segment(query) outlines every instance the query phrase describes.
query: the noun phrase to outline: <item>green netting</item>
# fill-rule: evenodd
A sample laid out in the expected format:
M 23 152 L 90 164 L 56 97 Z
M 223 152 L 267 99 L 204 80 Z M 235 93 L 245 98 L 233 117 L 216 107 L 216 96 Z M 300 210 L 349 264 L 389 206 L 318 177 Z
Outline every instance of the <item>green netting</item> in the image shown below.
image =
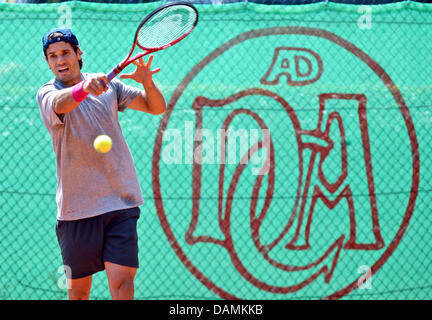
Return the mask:
M 197 5 L 201 18 L 195 31 L 180 44 L 155 54 L 153 65 L 163 70 L 154 77 L 170 105 L 165 116 L 153 116 L 130 110 L 120 115 L 120 122 L 134 158 L 145 200 L 139 225 L 140 268 L 136 281 L 136 299 L 208 299 L 237 297 L 247 299 L 317 299 L 325 297 L 351 299 L 428 299 L 432 298 L 431 174 L 432 116 L 430 110 L 432 98 L 432 5 L 410 2 L 362 7 L 335 3 L 292 6 L 239 3 L 216 6 Z M 59 4 L 0 4 L 0 231 L 0 299 L 66 299 L 66 291 L 62 286 L 62 261 L 55 233 L 56 211 L 55 195 L 56 185 L 55 158 L 50 137 L 43 125 L 35 98 L 38 88 L 53 77 L 43 58 L 41 40 L 44 33 L 55 26 L 70 26 L 77 36 L 84 54 L 83 72 L 107 72 L 120 61 L 129 49 L 135 29 L 142 17 L 161 3 L 127 5 L 68 2 Z M 91 299 L 110 299 L 105 273 L 97 273 L 94 278 Z M 193 142 L 200 132 L 202 136 L 202 145 Z M 226 158 L 219 157 L 225 146 Z

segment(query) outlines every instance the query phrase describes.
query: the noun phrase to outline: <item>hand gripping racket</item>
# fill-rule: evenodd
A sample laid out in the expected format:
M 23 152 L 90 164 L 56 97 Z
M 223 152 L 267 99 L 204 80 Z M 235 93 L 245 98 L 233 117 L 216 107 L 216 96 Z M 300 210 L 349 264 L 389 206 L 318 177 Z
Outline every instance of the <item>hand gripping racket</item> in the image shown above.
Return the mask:
M 190 34 L 197 24 L 198 20 L 198 11 L 194 6 L 187 2 L 178 1 L 166 4 L 154 10 L 143 19 L 139 25 L 136 32 L 133 45 L 129 53 L 124 60 L 109 72 L 107 76 L 110 82 L 115 77 L 127 66 L 134 61 L 146 55 L 169 47 L 177 43 Z M 136 46 L 145 51 L 131 57 Z

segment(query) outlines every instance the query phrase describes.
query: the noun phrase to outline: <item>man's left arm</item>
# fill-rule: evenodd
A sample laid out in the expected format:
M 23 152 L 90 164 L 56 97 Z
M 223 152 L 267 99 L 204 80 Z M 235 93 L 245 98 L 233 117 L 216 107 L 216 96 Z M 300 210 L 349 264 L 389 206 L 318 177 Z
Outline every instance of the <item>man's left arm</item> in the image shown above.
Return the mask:
M 156 115 L 164 113 L 166 110 L 166 104 L 165 99 L 161 91 L 154 82 L 152 78 L 153 74 L 160 72 L 160 67 L 152 71 L 151 68 L 151 63 L 154 56 L 150 56 L 148 61 L 146 64 L 141 58 L 138 60 L 133 62 L 137 67 L 133 73 L 120 75 L 120 79 L 132 79 L 142 84 L 143 88 L 137 96 L 132 101 L 128 106 L 128 108 Z

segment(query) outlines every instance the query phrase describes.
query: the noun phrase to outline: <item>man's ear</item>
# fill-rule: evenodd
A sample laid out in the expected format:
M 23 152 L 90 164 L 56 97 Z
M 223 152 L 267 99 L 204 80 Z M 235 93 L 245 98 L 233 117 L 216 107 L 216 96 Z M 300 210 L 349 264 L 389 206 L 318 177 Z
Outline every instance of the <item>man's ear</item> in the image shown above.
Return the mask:
M 45 54 L 42 59 L 45 61 L 50 69 L 53 70 L 51 67 L 51 66 L 48 61 L 48 58 Z
M 81 60 L 82 58 L 83 52 L 78 45 L 77 54 L 78 60 Z

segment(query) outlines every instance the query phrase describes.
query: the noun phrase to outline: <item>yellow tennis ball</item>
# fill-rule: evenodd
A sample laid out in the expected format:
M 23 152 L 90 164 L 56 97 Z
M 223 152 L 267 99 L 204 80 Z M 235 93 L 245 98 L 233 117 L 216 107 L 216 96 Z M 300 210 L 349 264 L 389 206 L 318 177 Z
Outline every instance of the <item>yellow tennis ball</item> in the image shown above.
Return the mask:
M 99 135 L 94 141 L 94 147 L 98 152 L 102 153 L 106 153 L 110 151 L 112 146 L 112 141 L 110 137 L 106 135 Z

